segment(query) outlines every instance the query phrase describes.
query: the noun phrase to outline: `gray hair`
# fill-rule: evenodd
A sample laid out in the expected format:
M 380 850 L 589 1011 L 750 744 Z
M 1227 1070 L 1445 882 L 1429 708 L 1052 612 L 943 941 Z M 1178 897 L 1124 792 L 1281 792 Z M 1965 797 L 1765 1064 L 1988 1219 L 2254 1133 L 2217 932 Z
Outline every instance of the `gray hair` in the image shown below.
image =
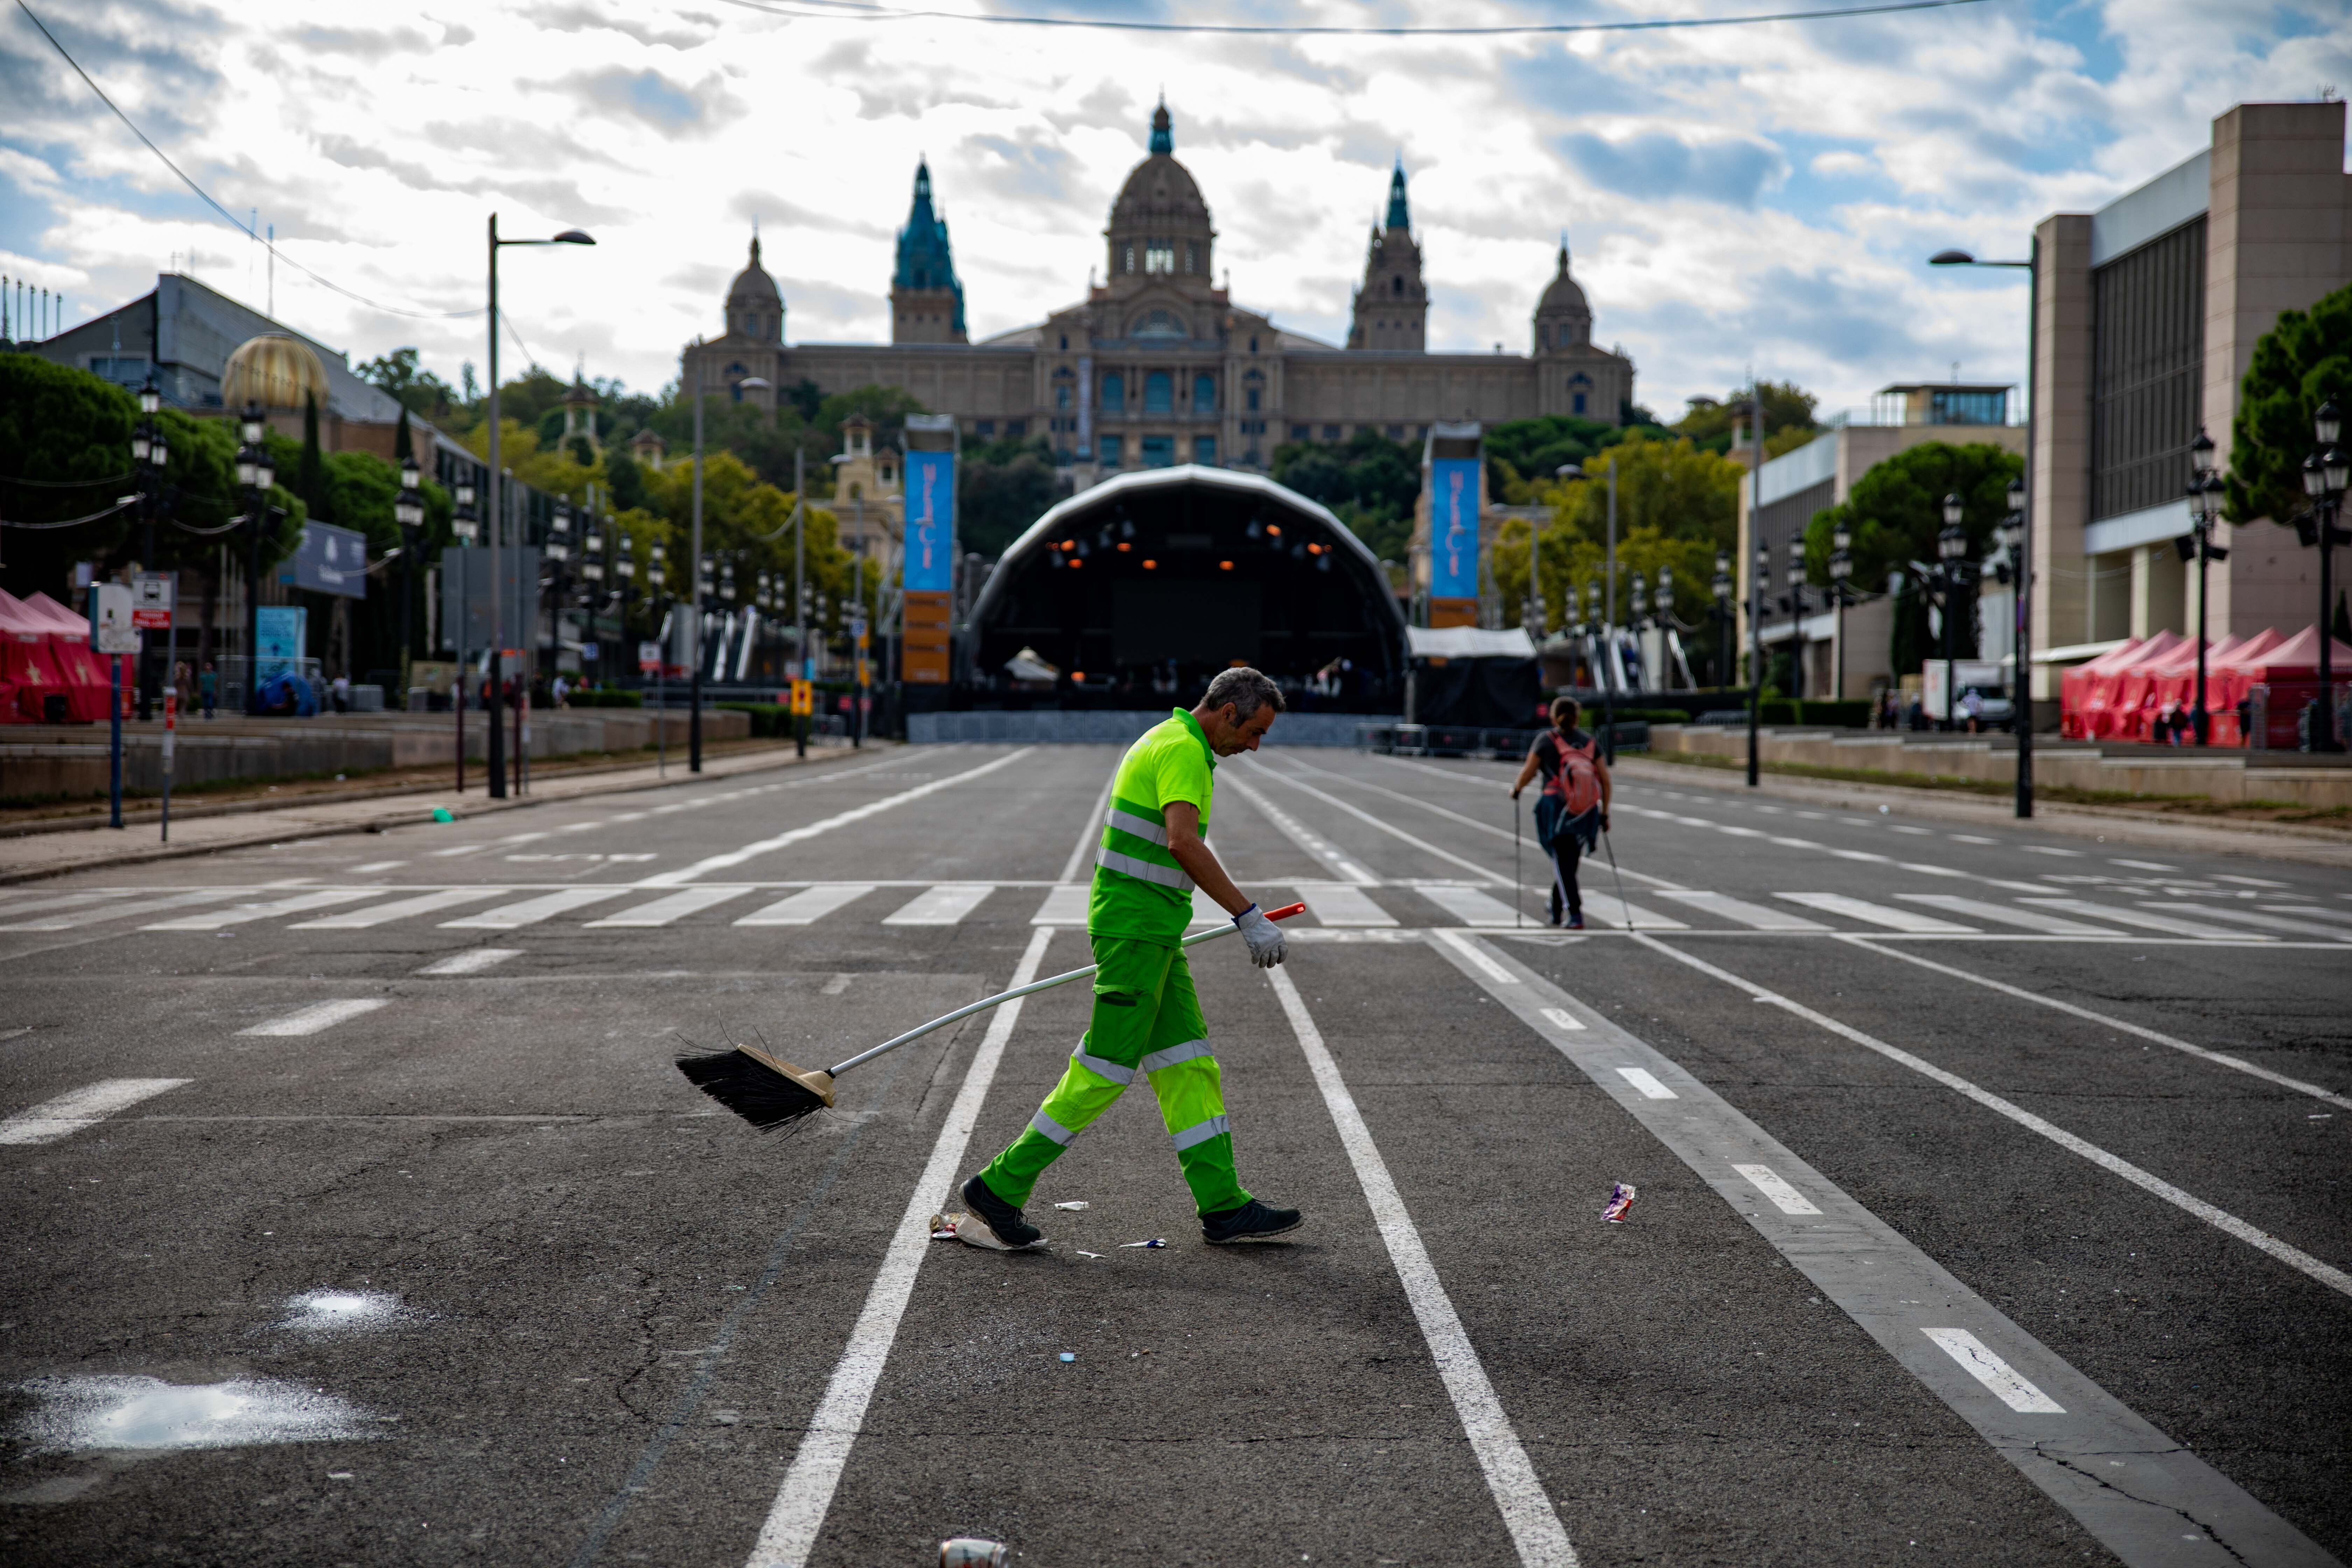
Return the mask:
M 1270 705 L 1277 715 L 1287 709 L 1285 700 L 1275 680 L 1252 667 L 1235 666 L 1220 672 L 1210 682 L 1201 706 L 1213 710 L 1232 703 L 1237 723 L 1249 721 L 1262 707 Z

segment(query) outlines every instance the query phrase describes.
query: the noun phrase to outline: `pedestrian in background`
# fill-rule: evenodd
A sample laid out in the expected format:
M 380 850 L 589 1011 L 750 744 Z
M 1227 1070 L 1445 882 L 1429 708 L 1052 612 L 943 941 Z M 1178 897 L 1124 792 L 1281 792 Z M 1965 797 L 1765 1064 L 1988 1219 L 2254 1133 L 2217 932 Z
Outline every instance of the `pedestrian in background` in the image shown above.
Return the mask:
M 199 692 L 204 716 L 208 720 L 215 718 L 218 684 L 218 676 L 212 662 L 206 661 L 198 680 Z
M 1554 865 L 1554 880 L 1549 902 L 1550 923 L 1577 931 L 1584 928 L 1576 868 L 1580 855 L 1594 851 L 1599 833 L 1606 830 L 1612 783 L 1596 738 L 1577 727 L 1580 705 L 1563 696 L 1551 704 L 1551 731 L 1535 742 L 1511 790 L 1514 800 L 1539 773 L 1545 782 L 1534 812 L 1539 847 Z

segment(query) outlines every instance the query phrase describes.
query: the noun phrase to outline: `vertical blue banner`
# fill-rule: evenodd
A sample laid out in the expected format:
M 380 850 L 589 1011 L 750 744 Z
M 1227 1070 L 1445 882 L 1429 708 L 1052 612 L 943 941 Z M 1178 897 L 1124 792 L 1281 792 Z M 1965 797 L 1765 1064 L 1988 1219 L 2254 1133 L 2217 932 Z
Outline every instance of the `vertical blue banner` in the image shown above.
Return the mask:
M 1480 465 L 1475 459 L 1439 458 L 1432 461 L 1432 510 L 1431 513 L 1432 594 L 1434 597 L 1475 598 L 1480 591 L 1479 548 Z
M 905 454 L 905 540 L 904 588 L 910 592 L 950 592 L 954 554 L 954 454 L 948 452 L 908 452 Z

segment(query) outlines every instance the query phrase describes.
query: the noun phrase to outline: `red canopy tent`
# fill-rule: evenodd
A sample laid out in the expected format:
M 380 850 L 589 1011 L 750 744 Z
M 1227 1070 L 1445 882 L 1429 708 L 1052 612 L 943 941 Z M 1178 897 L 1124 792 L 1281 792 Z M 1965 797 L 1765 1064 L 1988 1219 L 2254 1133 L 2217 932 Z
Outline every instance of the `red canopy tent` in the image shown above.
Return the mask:
M 2194 641 L 2166 630 L 2152 636 L 2132 659 L 2110 668 L 2111 693 L 2105 706 L 2104 737 L 2122 741 L 2146 742 L 2160 702 L 2156 689 L 2160 670 L 2186 649 L 2193 658 Z
M 2159 660 L 2184 641 L 2176 632 L 2160 631 L 2126 651 L 2093 662 L 2088 670 L 2082 709 L 2083 739 L 2119 739 L 2126 733 L 2131 712 L 2146 695 L 2147 681 L 2131 679 L 2140 667 Z
M 2076 740 L 2091 738 L 2087 706 L 2094 681 L 2109 665 L 2119 659 L 2127 659 L 2143 646 L 2142 639 L 2128 639 L 2123 644 L 2081 665 L 2061 671 L 2061 736 Z
M 45 719 L 45 699 L 66 689 L 51 652 L 53 638 L 47 619 L 32 611 L 22 602 L 0 589 L 0 723 L 40 722 Z
M 89 623 L 43 593 L 37 592 L 20 602 L 26 609 L 48 624 L 50 634 L 50 651 L 67 697 L 68 720 L 77 722 L 98 722 L 107 721 L 113 685 L 110 664 L 89 647 Z
M 2293 750 L 2298 745 L 2297 719 L 2305 706 L 2321 695 L 2318 683 L 2319 628 L 2308 626 L 2289 637 L 2250 658 L 2241 655 L 2233 669 L 2243 678 L 2252 710 L 2264 714 L 2262 731 L 2252 738 L 2252 743 L 2271 749 Z M 2338 700 L 2352 680 L 2352 647 L 2330 638 L 2332 669 Z
M 2127 738 L 2145 741 L 2153 739 L 2152 720 L 2169 702 L 2185 714 L 2192 714 L 2195 706 L 2198 640 L 2190 637 L 2147 668 L 2152 684 L 2148 703 L 2135 712 L 2133 728 Z M 2207 702 L 2209 713 L 2218 714 L 2223 708 L 2218 674 L 2221 663 L 2247 640 L 2233 634 L 2207 646 Z M 2213 744 L 2235 744 L 2221 738 L 2216 725 Z

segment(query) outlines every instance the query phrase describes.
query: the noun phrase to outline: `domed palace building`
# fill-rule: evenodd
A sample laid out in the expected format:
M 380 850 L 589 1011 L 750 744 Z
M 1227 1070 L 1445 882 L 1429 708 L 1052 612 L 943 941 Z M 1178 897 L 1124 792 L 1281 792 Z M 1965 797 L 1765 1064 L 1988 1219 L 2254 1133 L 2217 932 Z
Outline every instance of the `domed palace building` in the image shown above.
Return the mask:
M 811 380 L 826 395 L 876 384 L 901 388 L 932 412 L 955 416 L 967 441 L 1042 435 L 1081 488 L 1121 470 L 1190 463 L 1263 471 L 1282 441 L 1342 441 L 1363 428 L 1417 442 L 1435 421 L 1494 422 L 1563 414 L 1616 425 L 1633 396 L 1633 362 L 1593 344 L 1591 308 L 1570 272 L 1566 244 L 1534 312 L 1530 353 L 1428 352 L 1428 293 L 1401 164 L 1391 176 L 1384 221 L 1373 226 L 1345 347 L 1309 339 L 1236 303 L 1214 279 L 1216 232 L 1208 202 L 1175 152 L 1172 121 L 1163 103 L 1152 117 L 1147 157 L 1129 174 L 1109 211 L 1102 282 L 1040 323 L 971 342 L 947 226 L 935 208 L 929 167 L 919 167 L 889 289 L 891 343 L 789 343 L 783 298 L 761 264 L 758 238 L 725 300 L 725 334 L 685 349 L 684 381 L 772 406 L 778 390 Z M 742 389 L 755 376 L 770 387 Z

